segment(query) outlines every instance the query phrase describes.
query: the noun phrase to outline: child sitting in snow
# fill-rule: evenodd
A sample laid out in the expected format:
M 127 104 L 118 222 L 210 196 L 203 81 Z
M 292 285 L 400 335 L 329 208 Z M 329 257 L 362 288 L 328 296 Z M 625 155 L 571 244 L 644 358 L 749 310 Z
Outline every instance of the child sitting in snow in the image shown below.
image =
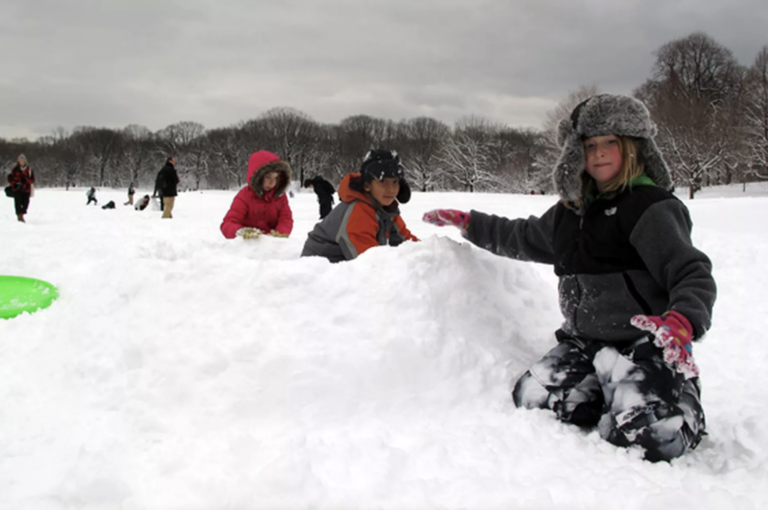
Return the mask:
M 335 208 L 308 235 L 301 256 L 323 256 L 334 262 L 353 259 L 372 247 L 382 245 L 398 246 L 406 240 L 419 241 L 406 227 L 398 208 L 399 203 L 407 203 L 410 198 L 410 189 L 404 177 L 404 172 L 396 152 L 387 150 L 372 150 L 367 154 L 361 166 L 360 173 L 352 173 L 344 177 L 339 184 L 338 193 L 341 203 Z
M 285 193 L 291 177 L 291 166 L 269 151 L 258 151 L 251 155 L 248 162 L 247 185 L 238 192 L 220 227 L 224 236 L 229 239 L 239 236 L 247 239 L 258 238 L 262 233 L 277 237 L 289 237 L 293 227 L 292 212 Z
M 136 211 L 137 210 L 142 211 L 147 208 L 150 202 L 150 196 L 146 193 L 142 198 L 137 201 L 134 207 Z
M 554 172 L 554 182 L 561 200 L 541 217 L 511 220 L 474 211 L 434 210 L 423 215 L 428 223 L 457 226 L 469 241 L 498 255 L 553 265 L 559 280 L 560 306 L 566 320 L 555 335 L 559 343 L 517 381 L 512 394 L 517 407 L 551 409 L 563 421 L 585 427 L 598 427 L 601 437 L 618 446 L 641 446 L 648 461 L 671 460 L 696 447 L 705 431 L 705 417 L 700 401 L 699 372 L 692 355 L 692 340 L 700 339 L 710 326 L 716 291 L 709 258 L 691 244 L 692 223 L 686 206 L 668 191 L 672 186 L 671 175 L 653 139 L 656 129 L 643 103 L 627 96 L 597 95 L 578 105 L 569 118 L 560 122 L 558 137 L 563 150 Z

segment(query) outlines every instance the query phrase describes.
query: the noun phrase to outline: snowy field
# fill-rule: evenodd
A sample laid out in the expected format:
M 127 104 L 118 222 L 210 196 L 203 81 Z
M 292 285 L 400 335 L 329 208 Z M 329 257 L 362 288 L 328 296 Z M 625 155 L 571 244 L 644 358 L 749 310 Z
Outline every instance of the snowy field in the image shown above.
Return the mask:
M 123 207 L 125 190 L 98 190 L 99 207 L 86 206 L 85 190 L 38 189 L 25 224 L 16 223 L 10 198 L 0 202 L 0 273 L 41 278 L 57 285 L 62 297 L 46 310 L 0 322 L 0 508 L 12 510 L 85 509 L 231 510 L 250 509 L 423 509 L 758 509 L 768 507 L 768 337 L 768 183 L 740 187 L 708 189 L 688 203 L 694 222 L 694 242 L 712 258 L 719 290 L 712 331 L 693 351 L 701 369 L 709 434 L 695 451 L 671 463 L 645 463 L 639 451 L 615 448 L 592 433 L 559 423 L 552 413 L 514 409 L 508 389 L 517 377 L 554 344 L 553 332 L 560 324 L 555 278 L 549 267 L 497 258 L 462 241 L 456 230 L 422 224 L 421 213 L 435 207 L 471 208 L 513 217 L 541 214 L 556 201 L 552 196 L 440 193 L 415 195 L 402 211 L 407 224 L 425 242 L 373 249 L 353 262 L 333 265 L 324 260 L 297 257 L 318 214 L 315 194 L 301 193 L 291 200 L 296 224 L 290 239 L 225 240 L 218 227 L 236 191 L 181 193 L 172 220 L 160 220 L 160 212 Z M 110 199 L 119 204 L 115 211 L 99 208 Z

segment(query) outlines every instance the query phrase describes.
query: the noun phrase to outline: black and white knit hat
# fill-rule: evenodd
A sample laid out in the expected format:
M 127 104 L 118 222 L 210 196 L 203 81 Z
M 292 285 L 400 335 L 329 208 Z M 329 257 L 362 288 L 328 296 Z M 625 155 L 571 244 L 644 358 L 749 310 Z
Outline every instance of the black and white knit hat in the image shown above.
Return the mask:
M 405 178 L 404 168 L 401 164 L 399 156 L 395 150 L 379 149 L 371 149 L 365 156 L 361 165 L 360 171 L 361 177 L 363 182 L 370 182 L 375 179 L 380 181 L 386 178 L 398 178 L 400 187 L 397 197 L 397 201 L 402 204 L 406 203 L 410 200 L 411 194 L 410 186 Z
M 365 156 L 361 165 L 360 172 L 365 182 L 369 182 L 374 179 L 382 180 L 389 177 L 404 178 L 404 172 L 397 152 L 393 150 L 379 149 L 371 149 Z
M 638 100 L 628 96 L 601 94 L 592 97 L 576 106 L 570 117 L 561 121 L 558 126 L 558 145 L 563 149 L 555 166 L 553 177 L 555 187 L 562 199 L 575 202 L 582 198 L 582 175 L 586 169 L 584 147 L 583 143 L 585 139 L 597 136 L 614 135 L 636 138 L 638 143 L 638 152 L 643 162 L 646 175 L 659 186 L 669 191 L 673 186 L 670 172 L 653 138 L 657 130 L 645 105 Z

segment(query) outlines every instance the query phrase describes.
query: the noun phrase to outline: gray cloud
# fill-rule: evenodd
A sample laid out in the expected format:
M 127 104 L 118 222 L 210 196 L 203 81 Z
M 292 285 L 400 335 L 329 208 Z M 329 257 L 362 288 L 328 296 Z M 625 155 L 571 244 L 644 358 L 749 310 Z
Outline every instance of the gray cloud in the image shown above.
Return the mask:
M 60 125 L 68 129 L 81 125 L 120 127 L 136 122 L 155 130 L 180 120 L 194 120 L 211 129 L 254 117 L 274 106 L 292 106 L 323 122 L 337 122 L 348 115 L 363 114 L 398 119 L 427 115 L 449 123 L 472 114 L 518 126 L 538 127 L 547 112 L 572 89 L 593 84 L 608 92 L 629 93 L 650 76 L 654 51 L 667 42 L 700 29 L 731 50 L 742 64 L 749 66 L 760 48 L 768 43 L 768 8 L 763 0 L 734 0 L 722 5 L 704 5 L 698 1 L 671 0 L 667 2 L 591 0 L 582 1 L 490 0 L 261 0 L 255 3 L 244 0 L 156 0 L 59 2 L 54 0 L 12 0 L 0 21 L 0 136 L 39 136 Z

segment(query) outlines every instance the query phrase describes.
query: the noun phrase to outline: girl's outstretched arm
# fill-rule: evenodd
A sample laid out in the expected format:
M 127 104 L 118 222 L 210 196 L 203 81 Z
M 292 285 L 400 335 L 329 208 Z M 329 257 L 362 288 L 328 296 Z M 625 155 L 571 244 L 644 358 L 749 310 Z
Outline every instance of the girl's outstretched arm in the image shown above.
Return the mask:
M 520 260 L 554 264 L 555 259 L 553 241 L 556 210 L 559 205 L 554 205 L 540 217 L 531 216 L 526 219 L 518 219 L 512 220 L 494 215 L 490 215 L 473 210 L 467 214 L 468 221 L 462 235 L 474 244 L 495 254 Z

